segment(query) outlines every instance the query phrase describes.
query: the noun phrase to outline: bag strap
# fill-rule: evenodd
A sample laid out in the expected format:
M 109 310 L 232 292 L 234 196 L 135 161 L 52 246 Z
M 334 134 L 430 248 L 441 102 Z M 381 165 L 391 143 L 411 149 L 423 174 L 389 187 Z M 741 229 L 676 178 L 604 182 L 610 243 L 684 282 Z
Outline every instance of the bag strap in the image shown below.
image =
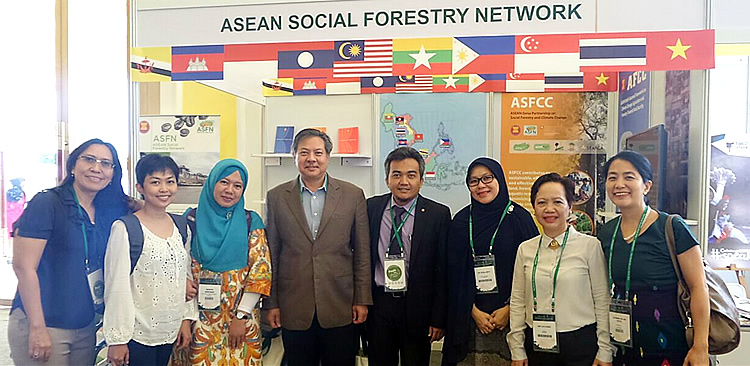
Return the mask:
M 128 235 L 130 251 L 130 273 L 132 273 L 142 252 L 144 240 L 144 236 L 140 222 L 136 216 L 131 214 L 122 217 L 118 219 L 124 223 Z
M 670 253 L 670 257 L 676 274 L 679 282 L 681 283 L 688 295 L 689 295 L 689 289 L 683 275 L 677 258 L 676 247 L 676 243 L 674 234 L 673 223 L 673 218 L 678 215 L 672 214 L 667 217 L 665 232 L 666 239 Z
M 187 242 L 188 229 L 188 222 L 186 217 L 179 215 L 169 213 L 169 215 L 173 221 L 179 232 L 182 238 L 183 246 L 185 246 Z

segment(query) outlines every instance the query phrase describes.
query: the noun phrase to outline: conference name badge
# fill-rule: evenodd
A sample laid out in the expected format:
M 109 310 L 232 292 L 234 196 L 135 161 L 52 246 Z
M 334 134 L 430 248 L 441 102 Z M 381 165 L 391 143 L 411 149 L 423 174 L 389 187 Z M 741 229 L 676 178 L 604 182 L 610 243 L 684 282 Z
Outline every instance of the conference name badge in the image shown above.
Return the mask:
M 632 317 L 632 303 L 627 300 L 622 300 L 612 299 L 610 304 L 609 313 L 610 339 L 613 344 L 633 348 L 632 331 L 632 325 L 631 321 Z
M 103 273 L 102 269 L 97 269 L 87 275 L 88 282 L 92 298 L 95 305 L 99 305 L 103 304 L 104 298 L 104 282 Z
M 498 289 L 496 277 L 494 255 L 488 255 L 476 256 L 474 259 L 474 263 L 475 283 L 478 294 L 494 294 L 498 293 Z
M 406 290 L 405 261 L 403 256 L 399 255 L 390 255 L 385 258 L 384 264 L 385 292 L 401 292 Z
M 202 311 L 220 311 L 221 289 L 221 285 L 222 283 L 220 275 L 215 273 L 202 273 L 199 282 L 198 305 L 198 309 Z
M 559 353 L 558 338 L 556 330 L 555 314 L 551 314 L 533 313 L 533 348 L 535 351 L 552 353 Z

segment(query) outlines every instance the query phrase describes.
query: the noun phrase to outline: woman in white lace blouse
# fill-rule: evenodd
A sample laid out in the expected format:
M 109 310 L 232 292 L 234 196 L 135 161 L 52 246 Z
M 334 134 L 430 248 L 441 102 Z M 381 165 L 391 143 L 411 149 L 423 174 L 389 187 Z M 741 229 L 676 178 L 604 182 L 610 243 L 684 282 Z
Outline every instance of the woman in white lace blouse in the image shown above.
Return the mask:
M 197 319 L 197 309 L 195 300 L 185 302 L 185 278 L 192 279 L 190 251 L 183 243 L 190 244 L 190 232 L 186 230 L 187 238 L 183 238 L 173 219 L 164 209 L 174 200 L 177 188 L 178 167 L 171 158 L 152 154 L 142 158 L 136 166 L 137 188 L 144 199 L 144 208 L 134 214 L 140 223 L 143 234 L 142 252 L 131 271 L 131 245 L 124 221 L 117 221 L 113 224 L 105 258 L 105 291 L 104 336 L 109 346 L 108 359 L 114 365 L 167 365 L 174 343 L 180 348 L 187 347 L 191 338 L 191 321 Z

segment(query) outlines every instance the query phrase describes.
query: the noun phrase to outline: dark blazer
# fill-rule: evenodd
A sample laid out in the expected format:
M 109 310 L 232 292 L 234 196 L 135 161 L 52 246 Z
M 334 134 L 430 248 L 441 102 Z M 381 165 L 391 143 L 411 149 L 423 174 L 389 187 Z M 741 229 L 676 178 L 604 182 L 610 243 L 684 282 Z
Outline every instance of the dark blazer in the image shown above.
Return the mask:
M 407 327 L 409 334 L 415 337 L 423 337 L 428 334 L 428 326 L 445 329 L 447 306 L 447 289 L 445 267 L 445 253 L 448 230 L 451 221 L 450 208 L 420 195 L 414 211 L 415 219 L 412 237 L 406 299 L 407 305 Z M 367 200 L 367 211 L 370 222 L 370 242 L 372 285 L 375 286 L 374 278 L 375 264 L 378 259 L 378 245 L 380 234 L 380 229 L 383 213 L 391 201 L 391 193 L 372 197 Z
M 266 229 L 272 260 L 273 275 L 271 294 L 264 302 L 264 308 L 280 308 L 282 327 L 292 330 L 308 330 L 311 326 L 314 313 L 323 328 L 341 327 L 352 323 L 352 305 L 372 305 L 368 232 L 368 225 L 365 199 L 362 189 L 352 184 L 329 176 L 324 208 L 317 237 L 313 240 L 301 202 L 299 178 L 280 184 L 267 193 Z

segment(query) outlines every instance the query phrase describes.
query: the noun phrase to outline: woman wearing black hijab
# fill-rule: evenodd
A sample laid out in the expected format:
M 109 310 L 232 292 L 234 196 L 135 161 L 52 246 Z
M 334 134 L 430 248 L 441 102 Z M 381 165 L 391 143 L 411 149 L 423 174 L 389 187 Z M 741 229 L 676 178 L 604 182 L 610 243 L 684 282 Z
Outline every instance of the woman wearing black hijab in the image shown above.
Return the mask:
M 511 356 L 505 337 L 508 331 L 509 303 L 515 256 L 520 243 L 539 234 L 530 212 L 510 200 L 502 168 L 496 160 L 482 157 L 475 160 L 469 166 L 466 180 L 471 196 L 471 203 L 456 214 L 451 224 L 448 243 L 449 309 L 445 341 L 443 347 L 443 365 L 510 365 Z

